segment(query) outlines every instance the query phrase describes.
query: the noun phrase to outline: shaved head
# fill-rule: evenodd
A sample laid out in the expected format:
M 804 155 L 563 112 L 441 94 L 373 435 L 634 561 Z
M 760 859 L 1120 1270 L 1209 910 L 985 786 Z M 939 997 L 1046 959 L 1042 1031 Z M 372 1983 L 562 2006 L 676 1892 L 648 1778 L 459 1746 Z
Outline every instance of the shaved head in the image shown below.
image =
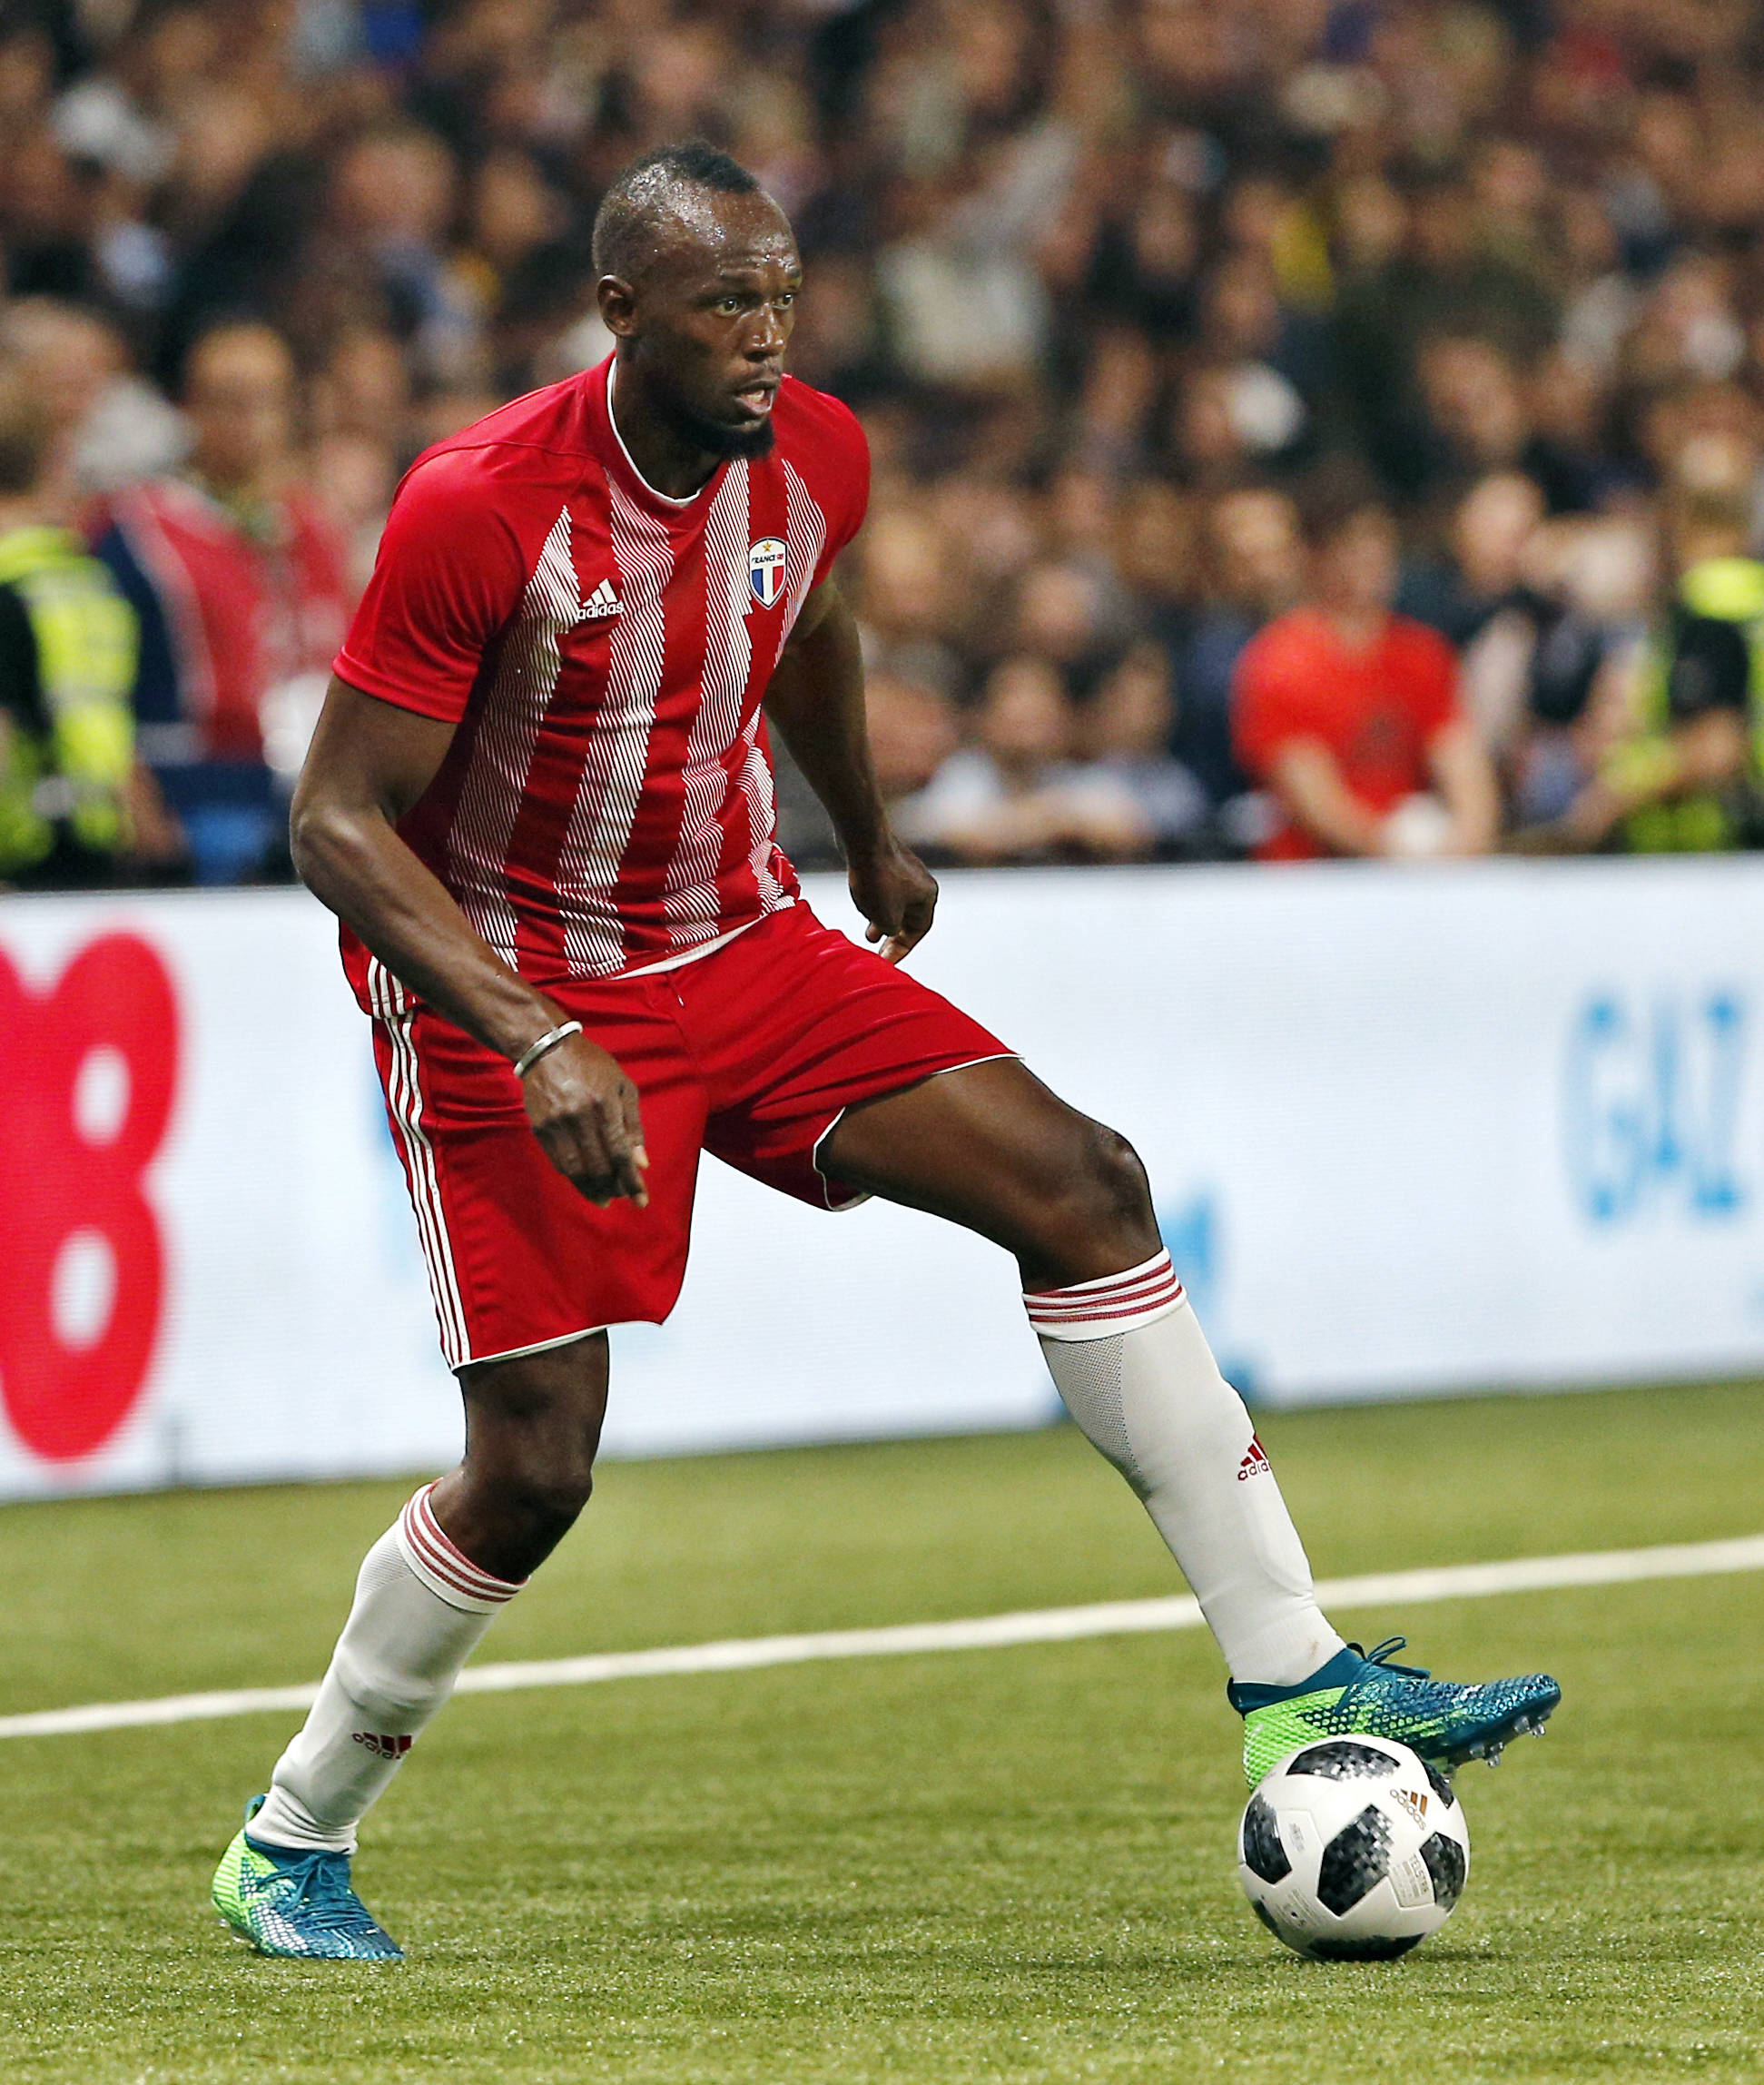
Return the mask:
M 593 227 L 592 255 L 596 272 L 636 286 L 685 232 L 694 242 L 713 243 L 719 230 L 716 198 L 762 194 L 758 180 L 729 155 L 701 141 L 661 147 L 634 161 L 617 174 L 601 202 Z
M 705 481 L 718 458 L 758 458 L 774 443 L 771 413 L 783 383 L 783 361 L 803 281 L 800 257 L 786 215 L 744 167 L 706 143 L 666 146 L 633 163 L 617 176 L 602 202 L 594 230 L 596 295 L 603 321 L 617 342 L 614 416 L 634 454 L 648 447 L 656 469 L 674 474 L 689 490 Z

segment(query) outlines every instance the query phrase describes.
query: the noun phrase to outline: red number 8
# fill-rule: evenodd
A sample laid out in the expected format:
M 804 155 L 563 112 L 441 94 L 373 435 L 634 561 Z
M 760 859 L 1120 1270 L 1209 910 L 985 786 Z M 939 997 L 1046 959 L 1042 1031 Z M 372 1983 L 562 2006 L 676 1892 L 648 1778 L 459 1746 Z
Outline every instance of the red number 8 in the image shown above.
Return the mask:
M 34 995 L 0 954 L 0 1403 L 25 1446 L 47 1461 L 69 1461 L 92 1454 L 111 1438 L 133 1408 L 144 1385 L 161 1320 L 164 1254 L 156 1214 L 143 1194 L 143 1175 L 163 1139 L 175 1092 L 179 1049 L 177 1003 L 166 967 L 148 943 L 120 932 L 99 938 L 81 951 L 46 997 Z M 93 1238 L 103 1242 L 112 1276 L 108 1312 L 87 1338 L 57 1324 L 55 1293 L 70 1248 Z M 95 1051 L 114 1052 L 127 1071 L 127 1092 L 119 1122 L 81 1122 L 79 1082 Z

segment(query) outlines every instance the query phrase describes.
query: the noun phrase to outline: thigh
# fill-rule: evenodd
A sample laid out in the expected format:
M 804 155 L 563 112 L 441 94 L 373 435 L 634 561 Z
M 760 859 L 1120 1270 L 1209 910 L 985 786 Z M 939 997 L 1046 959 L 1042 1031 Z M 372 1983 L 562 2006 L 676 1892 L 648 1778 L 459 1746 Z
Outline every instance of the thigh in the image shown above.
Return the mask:
M 803 904 L 755 928 L 705 963 L 676 973 L 687 1036 L 706 1077 L 710 1103 L 705 1142 L 715 1157 L 816 1207 L 847 1207 L 870 1191 L 823 1163 L 832 1131 L 848 1109 L 969 1064 L 1008 1057 L 1008 1045 L 915 978 L 815 920 Z
M 885 1199 L 934 1213 L 989 1237 L 1022 1259 L 1037 1259 L 1047 1230 L 1047 1210 L 1096 1181 L 1099 1151 L 1119 1143 L 1112 1133 L 1069 1107 L 1014 1058 L 959 1068 L 906 1092 L 889 1094 L 850 1108 L 827 1137 L 821 1161 L 829 1171 Z
M 640 993 L 600 987 L 596 995 L 556 993 L 618 1059 L 638 1087 L 651 1164 L 649 1207 L 640 1210 L 625 1201 L 597 1210 L 551 1165 L 527 1122 L 518 1083 L 506 1062 L 427 1007 L 387 1003 L 375 1023 L 376 1048 L 394 1141 L 405 1170 L 434 1299 L 444 1357 L 455 1370 L 557 1345 L 612 1323 L 665 1319 L 683 1280 L 705 1107 L 704 1091 L 673 1027 Z

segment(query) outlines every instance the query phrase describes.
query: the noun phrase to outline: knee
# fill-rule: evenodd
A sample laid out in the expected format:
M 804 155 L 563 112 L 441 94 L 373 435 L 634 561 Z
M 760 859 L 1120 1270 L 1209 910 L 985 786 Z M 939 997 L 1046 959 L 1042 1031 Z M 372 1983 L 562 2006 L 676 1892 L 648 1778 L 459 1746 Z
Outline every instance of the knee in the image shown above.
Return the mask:
M 1033 1249 L 1023 1259 L 1025 1274 L 1033 1284 L 1085 1280 L 1118 1270 L 1125 1263 L 1151 1257 L 1158 1249 L 1156 1220 L 1146 1171 L 1131 1144 L 1116 1131 L 1080 1117 L 1073 1142 L 1039 1197 Z
M 552 1408 L 515 1414 L 478 1415 L 475 1424 L 468 1418 L 467 1452 L 461 1473 L 471 1526 L 480 1528 L 506 1566 L 498 1575 L 517 1577 L 528 1576 L 570 1529 L 590 1499 L 599 1428 L 598 1415 Z
M 587 1505 L 593 1490 L 593 1466 L 598 1434 L 552 1429 L 503 1444 L 503 1451 L 482 1475 L 487 1488 L 493 1492 L 500 1517 L 519 1527 L 526 1542 L 547 1552 L 570 1528 Z
M 1149 1188 L 1144 1167 L 1131 1144 L 1122 1135 L 1100 1123 L 1084 1121 L 1058 1196 L 1058 1215 L 1062 1223 L 1089 1235 L 1106 1234 L 1112 1241 L 1129 1236 L 1135 1240 L 1154 1224 Z
M 498 1555 L 522 1558 L 522 1576 L 567 1532 L 588 1501 L 606 1400 L 605 1338 L 486 1367 L 466 1380 L 467 1450 L 461 1475 L 475 1522 L 491 1531 Z
M 1154 1216 L 1146 1169 L 1133 1146 L 1119 1132 L 1101 1124 L 1091 1123 L 1083 1178 L 1099 1217 L 1125 1225 L 1151 1224 Z

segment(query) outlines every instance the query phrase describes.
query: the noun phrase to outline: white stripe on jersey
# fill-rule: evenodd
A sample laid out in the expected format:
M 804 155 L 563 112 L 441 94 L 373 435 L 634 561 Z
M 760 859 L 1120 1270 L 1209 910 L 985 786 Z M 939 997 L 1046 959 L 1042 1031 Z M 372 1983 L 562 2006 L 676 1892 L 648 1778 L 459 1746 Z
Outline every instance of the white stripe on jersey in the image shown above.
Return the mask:
M 749 598 L 749 479 L 747 465 L 731 464 L 709 507 L 704 534 L 705 642 L 700 707 L 690 729 L 685 756 L 680 840 L 664 882 L 664 899 L 673 948 L 682 949 L 718 934 L 721 904 L 716 881 L 724 835 L 720 819 L 730 785 L 724 761 L 741 732 L 742 710 L 752 662 L 746 611 Z
M 580 619 L 580 590 L 571 554 L 572 527 L 567 507 L 559 514 L 523 592 L 520 607 L 505 641 L 489 697 L 483 708 L 447 841 L 458 902 L 472 926 L 512 963 L 516 957 L 517 917 L 508 894 L 506 863 L 539 731 L 560 675 L 559 639 Z
M 612 630 L 605 692 L 593 726 L 555 880 L 563 902 L 566 953 L 575 974 L 606 975 L 621 970 L 625 958 L 624 931 L 612 900 L 641 795 L 665 664 L 665 591 L 673 570 L 673 548 L 665 522 L 643 514 L 612 478 L 608 479 L 610 543 L 619 575 L 624 613 Z
M 781 622 L 780 653 L 807 598 L 825 540 L 825 516 L 793 466 L 786 459 L 783 463 L 786 489 L 786 570 L 789 592 L 787 610 Z
M 411 1032 L 416 1013 L 408 1007 L 402 985 L 377 958 L 370 958 L 368 982 L 371 1008 L 385 1025 L 392 1047 L 388 1094 L 390 1109 L 402 1138 L 419 1233 L 435 1303 L 444 1360 L 456 1369 L 470 1359 L 469 1340 L 446 1225 L 432 1145 L 422 1127 L 422 1103 L 417 1055 Z
M 738 787 L 747 805 L 751 867 L 755 878 L 762 912 L 771 913 L 783 902 L 783 891 L 771 868 L 775 826 L 775 799 L 772 769 L 756 744 L 761 715 L 757 708 L 746 732 L 748 750 L 738 778 Z M 786 569 L 789 590 L 787 611 L 783 618 L 778 656 L 808 596 L 825 539 L 825 517 L 794 468 L 786 459 L 783 463 L 786 488 Z

